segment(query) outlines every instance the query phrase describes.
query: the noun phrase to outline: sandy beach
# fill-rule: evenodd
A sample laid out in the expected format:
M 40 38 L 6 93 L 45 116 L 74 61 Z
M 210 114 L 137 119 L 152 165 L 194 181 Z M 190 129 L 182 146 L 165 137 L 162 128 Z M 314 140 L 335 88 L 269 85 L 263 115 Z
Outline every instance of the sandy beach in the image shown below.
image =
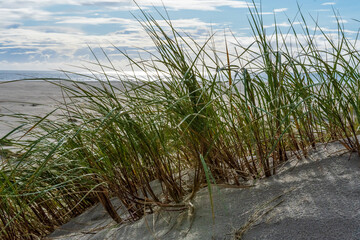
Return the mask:
M 29 114 L 39 116 L 44 116 L 55 108 L 58 101 L 61 101 L 63 97 L 60 88 L 50 83 L 42 81 L 17 81 L 19 82 L 4 83 L 0 82 L 0 138 L 9 132 L 13 127 L 18 125 L 15 119 L 7 116 L 13 114 Z
M 43 117 L 64 103 L 64 99 L 69 104 L 69 99 L 63 93 L 60 87 L 52 83 L 44 81 L 18 81 L 14 82 L 0 82 L 0 138 L 4 136 L 15 127 L 19 126 L 18 122 L 21 118 L 10 117 L 9 115 L 20 114 L 30 115 L 38 117 Z M 53 113 L 50 117 L 50 119 L 56 119 L 57 114 L 61 113 L 60 111 Z M 92 85 L 101 86 L 98 82 L 92 81 L 94 82 L 86 82 Z M 63 82 L 61 83 L 69 86 L 72 84 Z

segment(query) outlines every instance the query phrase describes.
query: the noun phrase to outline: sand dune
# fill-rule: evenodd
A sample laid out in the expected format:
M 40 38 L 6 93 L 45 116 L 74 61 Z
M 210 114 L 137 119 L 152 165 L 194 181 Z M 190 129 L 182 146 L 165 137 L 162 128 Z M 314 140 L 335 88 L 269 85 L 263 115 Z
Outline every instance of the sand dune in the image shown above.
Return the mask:
M 94 207 L 58 229 L 47 237 L 51 239 L 93 239 L 193 239 L 233 239 L 236 233 L 243 233 L 242 239 L 360 239 L 360 160 L 357 154 L 346 152 L 339 142 L 326 145 L 322 144 L 317 146 L 317 150 L 312 150 L 309 157 L 300 161 L 293 159 L 287 163 L 279 174 L 270 178 L 257 181 L 254 187 L 246 189 L 225 188 L 219 187 L 214 191 L 215 211 L 215 221 L 213 221 L 207 188 L 200 190 L 193 203 L 195 207 L 193 215 L 186 212 L 168 212 L 162 211 L 146 216 L 136 223 L 126 223 L 117 227 L 100 204 Z
M 202 189 L 197 195 L 194 201 L 194 213 L 190 215 L 188 211 L 176 212 L 159 211 L 154 214 L 148 215 L 134 223 L 126 223 L 118 227 L 105 211 L 101 205 L 96 205 L 81 215 L 64 225 L 47 237 L 51 239 L 184 239 L 232 239 L 236 233 L 243 233 L 243 239 L 360 239 L 360 160 L 357 154 L 346 152 L 341 144 L 336 143 L 318 145 L 318 150 L 313 150 L 309 157 L 300 161 L 294 159 L 289 162 L 278 175 L 255 182 L 255 187 L 244 189 L 214 187 L 215 215 L 215 221 L 213 222 L 208 192 L 206 188 Z M 57 101 L 62 101 L 62 94 L 59 88 L 49 83 L 43 82 L 18 82 L 0 85 L 0 138 L 13 128 L 8 123 L 16 124 L 13 119 L 5 116 L 12 113 L 23 113 L 44 116 L 56 107 Z M 160 187 L 157 182 L 152 182 L 155 187 Z M 115 206 L 121 205 L 114 199 Z M 120 207 L 119 212 L 123 211 Z

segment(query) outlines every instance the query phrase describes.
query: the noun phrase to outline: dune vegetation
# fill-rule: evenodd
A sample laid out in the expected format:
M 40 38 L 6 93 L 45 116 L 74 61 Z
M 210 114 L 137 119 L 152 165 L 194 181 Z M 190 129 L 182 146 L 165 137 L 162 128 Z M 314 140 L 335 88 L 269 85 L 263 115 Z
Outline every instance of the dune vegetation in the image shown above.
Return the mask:
M 360 55 L 357 49 L 357 39 L 349 39 L 339 20 L 336 33 L 325 32 L 315 21 L 308 23 L 300 10 L 295 19 L 302 19 L 301 25 L 293 25 L 294 20 L 289 20 L 290 27 L 284 33 L 284 28 L 276 25 L 270 32 L 265 28 L 260 10 L 254 6 L 249 9 L 249 23 L 254 41 L 250 46 L 244 46 L 233 37 L 231 44 L 225 41 L 223 47 L 213 45 L 214 35 L 210 35 L 206 41 L 200 43 L 185 33 L 174 28 L 169 18 L 158 13 L 168 25 L 165 30 L 154 17 L 143 11 L 138 20 L 153 41 L 156 52 L 147 52 L 148 58 L 133 58 L 121 49 L 117 49 L 129 62 L 134 74 L 124 73 L 115 66 L 104 50 L 105 61 L 97 60 L 95 53 L 94 71 L 88 68 L 89 74 L 83 76 L 94 82 L 78 82 L 66 77 L 66 70 L 63 79 L 42 79 L 61 86 L 67 101 L 55 110 L 63 114 L 53 119 L 54 111 L 44 117 L 13 115 L 23 123 L 0 140 L 3 155 L 0 167 L 0 239 L 35 238 L 48 235 L 54 229 L 98 202 L 102 203 L 109 214 L 119 224 L 126 221 L 135 221 L 159 208 L 179 211 L 193 207 L 191 202 L 199 189 L 208 186 L 211 198 L 211 184 L 217 184 L 242 186 L 253 180 L 274 175 L 282 164 L 292 157 L 305 158 L 309 149 L 316 148 L 316 143 L 340 140 L 349 151 L 359 152 L 360 146 L 358 139 L 360 111 Z M 123 215 L 117 213 L 110 200 L 117 197 L 125 207 Z M 156 179 L 161 182 L 162 193 L 155 193 L 150 182 Z M 22 139 L 11 137 L 20 132 L 26 135 Z M 319 34 L 326 46 L 317 43 Z M 190 171 L 193 175 L 190 182 L 186 176 Z M 140 70 L 146 77 L 136 77 Z M 4 146 L 17 150 L 8 151 Z

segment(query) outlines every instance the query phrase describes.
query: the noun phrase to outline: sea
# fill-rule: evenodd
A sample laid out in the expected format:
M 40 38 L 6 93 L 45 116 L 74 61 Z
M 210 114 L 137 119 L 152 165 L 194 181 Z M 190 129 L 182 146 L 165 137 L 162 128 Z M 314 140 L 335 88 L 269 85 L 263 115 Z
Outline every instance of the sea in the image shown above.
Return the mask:
M 42 71 L 22 70 L 0 70 L 0 81 L 8 81 L 25 79 L 36 80 L 40 80 L 45 79 L 49 80 L 54 79 L 52 80 L 61 79 L 69 79 L 80 81 L 87 81 L 91 80 L 93 76 L 92 77 L 90 73 L 85 74 L 79 73 L 81 74 L 74 74 L 68 73 L 66 74 L 60 71 Z M 89 77 L 85 76 L 87 75 L 91 77 Z
M 45 79 L 49 81 L 54 80 L 70 79 L 76 81 L 96 81 L 100 80 L 107 81 L 107 80 L 114 81 L 119 81 L 119 79 L 130 81 L 134 81 L 135 79 L 147 81 L 152 80 L 158 80 L 159 75 L 167 79 L 169 75 L 162 73 L 163 74 L 147 72 L 149 73 L 139 72 L 126 72 L 126 71 L 121 74 L 120 72 L 107 72 L 106 76 L 101 73 L 88 72 L 66 73 L 59 71 L 52 71 L 18 70 L 0 70 L 0 81 L 4 81 L 21 80 L 25 79 L 35 81 L 41 81 Z M 312 74 L 313 80 L 315 83 L 320 77 L 316 74 Z M 234 74 L 233 79 L 237 78 L 237 82 L 242 82 L 238 79 L 242 77 L 237 74 Z M 263 73 L 259 75 L 264 79 L 266 79 L 266 75 Z M 219 81 L 227 82 L 227 79 L 223 79 Z
M 50 80 L 54 80 L 70 79 L 76 81 L 96 81 L 100 80 L 107 81 L 107 80 L 114 81 L 119 81 L 119 77 L 123 80 L 131 81 L 135 80 L 135 75 L 137 80 L 143 80 L 147 81 L 151 79 L 153 80 L 157 80 L 159 76 L 165 77 L 167 75 L 162 73 L 150 72 L 145 73 L 143 72 L 119 72 L 112 71 L 106 72 L 106 77 L 103 73 L 89 72 L 79 72 L 73 73 L 57 71 L 42 71 L 20 70 L 0 70 L 0 81 L 4 81 L 21 80 L 25 79 L 35 81 Z

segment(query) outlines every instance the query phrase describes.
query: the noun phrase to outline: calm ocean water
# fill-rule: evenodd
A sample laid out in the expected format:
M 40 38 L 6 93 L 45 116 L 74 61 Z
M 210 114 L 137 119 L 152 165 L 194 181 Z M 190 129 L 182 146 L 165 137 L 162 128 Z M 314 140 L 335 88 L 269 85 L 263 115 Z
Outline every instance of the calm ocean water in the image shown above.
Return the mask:
M 15 70 L 0 70 L 0 81 L 7 81 L 25 79 L 33 79 L 31 80 L 40 79 L 66 79 L 70 78 L 77 81 L 95 81 L 95 78 L 106 81 L 106 77 L 102 74 L 93 75 L 89 72 L 77 74 L 69 74 L 65 75 L 65 74 L 59 71 L 39 71 L 19 70 L 21 71 Z M 157 80 L 158 78 L 157 74 L 149 75 L 145 74 L 141 72 L 136 72 L 136 78 L 139 79 L 145 80 L 145 81 L 150 79 Z M 117 75 L 121 73 L 109 72 L 107 75 L 108 79 L 112 81 L 118 81 L 119 75 Z M 130 80 L 134 80 L 134 77 L 130 77 L 135 73 L 129 73 L 129 75 L 125 75 L 119 76 L 123 79 Z M 319 77 L 316 73 L 311 76 L 316 83 Z M 237 75 L 233 75 L 233 79 L 241 77 L 242 76 Z M 266 75 L 264 73 L 259 75 L 266 79 Z M 226 82 L 228 80 L 222 79 Z M 162 76 L 166 76 L 164 73 Z
M 95 77 L 92 72 L 87 72 L 76 74 L 71 74 L 67 73 L 66 75 L 59 71 L 32 71 L 24 70 L 20 71 L 14 70 L 0 70 L 0 81 L 7 81 L 25 79 L 33 79 L 31 80 L 40 79 L 70 79 L 78 81 L 86 81 L 107 80 L 103 74 L 95 74 Z M 129 80 L 135 79 L 132 77 L 134 73 L 129 72 L 125 72 L 126 77 L 119 72 L 107 72 L 107 76 L 110 81 L 119 81 L 119 76 L 124 79 Z M 145 74 L 141 72 L 136 72 L 136 78 L 139 79 L 148 80 L 150 75 Z M 157 74 L 151 75 L 156 78 Z
M 18 80 L 21 79 L 35 79 L 39 78 L 54 79 L 61 78 L 63 79 L 68 77 L 63 73 L 58 71 L 27 71 L 21 70 L 23 71 L 11 70 L 0 70 L 0 81 Z M 76 80 L 82 81 L 89 80 L 88 78 L 81 76 L 73 74 L 70 74 L 71 79 Z

